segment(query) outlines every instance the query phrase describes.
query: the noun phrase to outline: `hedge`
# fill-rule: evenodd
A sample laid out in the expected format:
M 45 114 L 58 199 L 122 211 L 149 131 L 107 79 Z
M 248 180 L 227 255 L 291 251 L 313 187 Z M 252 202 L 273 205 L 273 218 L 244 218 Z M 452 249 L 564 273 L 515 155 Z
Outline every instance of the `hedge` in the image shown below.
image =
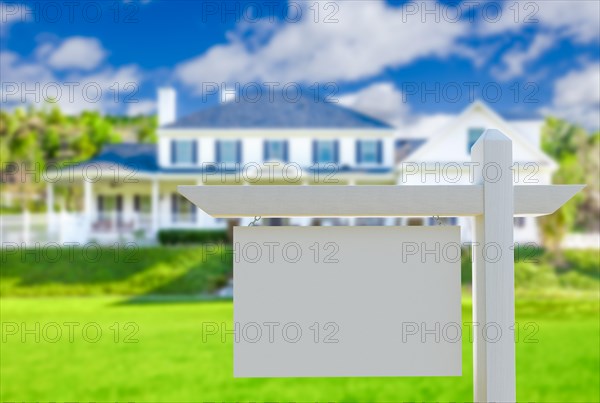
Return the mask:
M 228 241 L 227 231 L 223 230 L 199 230 L 177 229 L 172 229 L 168 230 L 163 230 L 159 231 L 158 236 L 159 242 L 163 245 L 199 244 L 204 243 L 224 243 Z

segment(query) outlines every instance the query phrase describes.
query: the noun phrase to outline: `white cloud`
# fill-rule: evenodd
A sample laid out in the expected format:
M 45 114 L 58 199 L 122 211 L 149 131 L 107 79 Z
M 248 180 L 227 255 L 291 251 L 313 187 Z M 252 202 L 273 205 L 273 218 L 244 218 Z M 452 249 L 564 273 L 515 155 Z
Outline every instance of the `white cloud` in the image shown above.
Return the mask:
M 588 128 L 595 129 L 600 128 L 600 63 L 594 62 L 587 65 L 580 69 L 572 71 L 556 81 L 554 85 L 554 94 L 551 107 L 543 108 L 541 112 L 564 118 L 570 121 L 581 124 Z
M 526 65 L 536 60 L 546 51 L 551 48 L 555 41 L 552 36 L 545 34 L 537 34 L 528 47 L 518 46 L 514 46 L 503 55 L 502 58 L 503 67 L 496 67 L 492 69 L 492 74 L 501 80 L 508 80 L 523 75 Z
M 339 10 L 335 16 L 337 23 L 314 22 L 312 12 L 305 8 L 302 21 L 280 25 L 267 42 L 257 46 L 248 47 L 249 38 L 231 35 L 228 43 L 215 46 L 203 54 L 180 64 L 176 67 L 175 74 L 178 79 L 198 92 L 202 92 L 202 82 L 229 82 L 272 81 L 284 83 L 295 81 L 306 83 L 333 81 L 353 81 L 381 73 L 385 68 L 407 65 L 417 59 L 427 57 L 444 57 L 453 53 L 458 39 L 467 34 L 468 24 L 460 22 L 423 23 L 418 15 L 407 19 L 403 8 L 388 6 L 382 2 L 338 2 Z
M 455 115 L 447 114 L 415 115 L 401 93 L 392 82 L 383 83 L 375 83 L 356 92 L 349 94 L 340 97 L 340 104 L 385 121 L 397 128 L 397 137 L 407 139 L 422 139 L 431 138 L 457 117 Z
M 566 39 L 577 44 L 588 44 L 600 41 L 600 2 L 595 0 L 565 0 L 534 2 L 528 0 L 505 2 L 500 15 L 495 14 L 495 9 L 500 3 L 494 3 L 493 12 L 489 13 L 487 18 L 479 18 L 475 25 L 475 32 L 476 36 L 487 38 L 509 32 L 513 36 L 528 29 L 537 31 L 536 37 L 529 47 L 525 48 L 516 46 L 510 49 L 502 56 L 502 62 L 504 66 L 492 68 L 492 74 L 501 80 L 507 80 L 522 75 L 527 64 L 535 61 L 554 44 Z M 487 4 L 478 9 L 477 13 L 480 17 L 484 15 Z
M 412 119 L 408 121 L 406 125 L 400 127 L 398 134 L 398 137 L 402 138 L 423 139 L 428 139 L 434 136 L 442 129 L 448 125 L 454 120 L 456 119 L 456 115 L 448 114 L 433 114 L 431 115 L 424 115 L 416 116 Z
M 65 39 L 59 47 L 52 51 L 48 58 L 48 64 L 53 67 L 61 70 L 74 68 L 88 71 L 97 67 L 105 59 L 106 52 L 99 40 L 91 37 L 83 37 L 77 36 Z
M 339 98 L 340 104 L 361 112 L 389 123 L 397 127 L 403 124 L 410 110 L 408 104 L 404 102 L 402 93 L 397 89 L 393 83 L 386 82 L 382 83 L 376 83 L 350 94 L 344 95 Z
M 0 95 L 0 101 L 8 107 L 22 106 L 31 104 L 39 106 L 47 103 L 49 99 L 54 100 L 66 114 L 76 114 L 84 110 L 98 110 L 104 112 L 119 112 L 122 108 L 123 104 L 136 99 L 136 93 L 143 76 L 138 66 L 134 65 L 129 65 L 116 68 L 109 66 L 91 75 L 82 73 L 72 74 L 63 79 L 56 76 L 53 70 L 38 60 L 28 61 L 21 58 L 18 54 L 8 51 L 0 52 L 0 69 L 2 73 L 2 89 Z M 119 95 L 115 101 L 115 94 Z
M 574 1 L 550 1 L 536 2 L 539 9 L 539 19 L 542 26 L 547 26 L 554 29 L 562 35 L 572 37 L 576 42 L 587 43 L 600 41 L 600 2 L 593 0 L 576 0 Z
M 579 0 L 565 1 L 567 0 L 533 2 L 528 0 L 506 2 L 498 19 L 495 8 L 490 10 L 487 18 L 481 18 L 477 24 L 477 32 L 481 35 L 494 35 L 509 31 L 517 31 L 530 27 L 554 33 L 555 37 L 568 37 L 580 43 L 598 42 L 600 35 L 600 2 L 593 0 Z M 480 16 L 486 14 L 483 10 L 485 6 L 477 12 Z
M 128 104 L 127 110 L 126 112 L 128 116 L 147 115 L 152 113 L 156 111 L 156 101 L 149 99 L 140 100 L 136 103 L 132 103 Z
M 18 22 L 22 22 L 26 21 L 25 16 L 32 14 L 28 5 L 22 4 L 10 2 L 11 3 L 0 2 L 0 33 L 3 37 L 8 34 L 9 28 L 14 24 Z

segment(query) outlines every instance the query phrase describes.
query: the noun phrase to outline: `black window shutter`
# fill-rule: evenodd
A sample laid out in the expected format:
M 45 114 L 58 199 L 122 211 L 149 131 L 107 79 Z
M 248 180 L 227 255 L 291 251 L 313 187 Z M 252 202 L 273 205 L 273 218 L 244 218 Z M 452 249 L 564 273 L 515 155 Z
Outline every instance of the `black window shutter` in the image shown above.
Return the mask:
M 171 210 L 174 215 L 177 211 L 177 195 L 176 193 L 172 193 L 171 198 Z
M 197 156 L 197 140 L 193 140 L 192 143 L 192 162 L 196 165 L 198 161 Z
M 362 163 L 362 144 L 361 140 L 357 140 L 356 145 L 356 163 L 358 164 Z
M 339 142 L 340 141 L 336 140 L 334 142 L 334 163 L 339 163 Z
M 123 208 L 123 196 L 121 195 L 117 195 L 116 198 L 116 211 L 118 212 L 122 212 Z
M 382 140 L 378 140 L 377 143 L 377 160 L 380 165 L 382 162 L 383 157 L 382 152 L 383 147 Z

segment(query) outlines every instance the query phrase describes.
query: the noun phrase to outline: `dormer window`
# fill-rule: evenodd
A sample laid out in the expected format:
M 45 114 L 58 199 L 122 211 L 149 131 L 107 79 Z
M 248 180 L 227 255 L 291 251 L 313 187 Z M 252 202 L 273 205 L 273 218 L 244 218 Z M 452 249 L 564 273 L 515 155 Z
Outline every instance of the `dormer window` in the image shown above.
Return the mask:
M 484 131 L 486 129 L 482 128 L 469 128 L 468 130 L 467 153 L 469 154 L 471 153 L 471 149 L 472 147 L 479 138 Z
M 288 158 L 288 145 L 286 141 L 282 140 L 266 140 L 264 143 L 264 161 L 276 161 L 287 162 Z
M 338 163 L 339 145 L 336 140 L 314 140 L 313 143 L 313 162 L 321 164 L 330 163 Z
M 382 140 L 358 140 L 356 146 L 356 160 L 357 164 L 382 164 Z
M 172 140 L 171 147 L 171 161 L 173 165 L 192 165 L 197 163 L 197 145 L 195 140 Z
M 216 158 L 218 163 L 241 163 L 241 141 L 233 140 L 221 140 L 216 142 Z

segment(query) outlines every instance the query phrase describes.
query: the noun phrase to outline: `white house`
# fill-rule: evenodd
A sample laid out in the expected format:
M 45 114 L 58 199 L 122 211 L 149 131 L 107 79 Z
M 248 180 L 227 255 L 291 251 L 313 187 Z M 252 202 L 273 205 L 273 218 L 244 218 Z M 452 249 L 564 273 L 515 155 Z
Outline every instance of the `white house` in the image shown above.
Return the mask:
M 287 184 L 291 186 L 321 184 L 343 184 L 362 185 L 395 183 L 394 158 L 394 128 L 383 122 L 337 104 L 306 96 L 294 101 L 264 97 L 256 102 L 245 100 L 228 102 L 176 119 L 176 97 L 173 89 L 160 89 L 159 94 L 159 116 L 158 145 L 118 144 L 106 146 L 98 156 L 73 168 L 69 175 L 63 175 L 60 181 L 48 185 L 48 205 L 54 204 L 54 186 L 78 186 L 83 188 L 83 212 L 76 218 L 50 216 L 51 229 L 61 240 L 84 239 L 106 242 L 128 239 L 153 239 L 159 229 L 174 228 L 214 229 L 227 227 L 226 220 L 212 219 L 177 193 L 177 186 L 182 184 L 211 185 L 227 184 L 232 185 Z M 268 219 L 261 222 L 272 225 L 310 225 L 311 219 L 293 219 Z M 339 220 L 320 219 L 319 223 L 326 225 L 341 224 Z M 357 224 L 374 223 L 368 219 L 351 220 Z M 242 225 L 251 220 L 240 220 Z
M 67 241 L 93 240 L 110 243 L 120 240 L 154 240 L 159 230 L 173 228 L 215 229 L 227 227 L 227 220 L 211 218 L 178 194 L 177 185 L 187 184 L 202 185 L 234 184 L 244 186 L 271 184 L 304 185 L 336 184 L 343 185 L 463 184 L 469 181 L 470 147 L 485 128 L 498 128 L 513 140 L 516 182 L 548 184 L 557 165 L 539 148 L 540 122 L 508 122 L 482 103 L 476 102 L 445 126 L 421 139 L 400 137 L 401 129 L 335 103 L 304 97 L 294 101 L 264 97 L 256 102 L 245 100 L 226 102 L 180 118 L 176 115 L 176 94 L 172 88 L 159 89 L 159 117 L 158 144 L 119 144 L 106 146 L 98 156 L 73 168 L 58 181 L 48 184 L 48 205 L 54 205 L 55 186 L 74 186 L 82 192 L 82 212 L 78 215 L 48 212 L 49 233 L 56 239 Z M 348 219 L 265 219 L 260 222 L 267 225 L 435 225 L 438 221 L 433 218 L 357 218 Z M 515 218 L 515 241 L 520 242 L 537 241 L 534 218 Z M 458 223 L 463 227 L 463 241 L 471 240 L 470 220 L 446 218 L 445 222 Z M 251 219 L 243 219 L 235 223 L 245 226 Z
M 473 167 L 470 152 L 472 146 L 486 128 L 497 128 L 512 140 L 514 163 L 512 167 L 513 180 L 515 184 L 542 185 L 551 183 L 552 174 L 557 168 L 557 164 L 540 149 L 540 138 L 543 121 L 519 121 L 511 122 L 504 119 L 482 102 L 476 101 L 458 116 L 433 132 L 425 139 L 410 138 L 405 140 L 400 139 L 397 143 L 396 151 L 397 167 L 397 184 L 422 185 L 440 184 L 444 185 L 467 184 L 472 181 Z M 515 225 L 514 240 L 520 243 L 539 241 L 538 229 L 534 217 L 515 217 Z M 444 220 L 461 226 L 463 241 L 471 241 L 472 220 L 464 217 Z M 420 218 L 408 218 L 402 222 L 421 226 L 424 220 Z M 490 166 L 490 177 L 496 174 L 495 170 Z M 433 218 L 424 222 L 433 224 Z

